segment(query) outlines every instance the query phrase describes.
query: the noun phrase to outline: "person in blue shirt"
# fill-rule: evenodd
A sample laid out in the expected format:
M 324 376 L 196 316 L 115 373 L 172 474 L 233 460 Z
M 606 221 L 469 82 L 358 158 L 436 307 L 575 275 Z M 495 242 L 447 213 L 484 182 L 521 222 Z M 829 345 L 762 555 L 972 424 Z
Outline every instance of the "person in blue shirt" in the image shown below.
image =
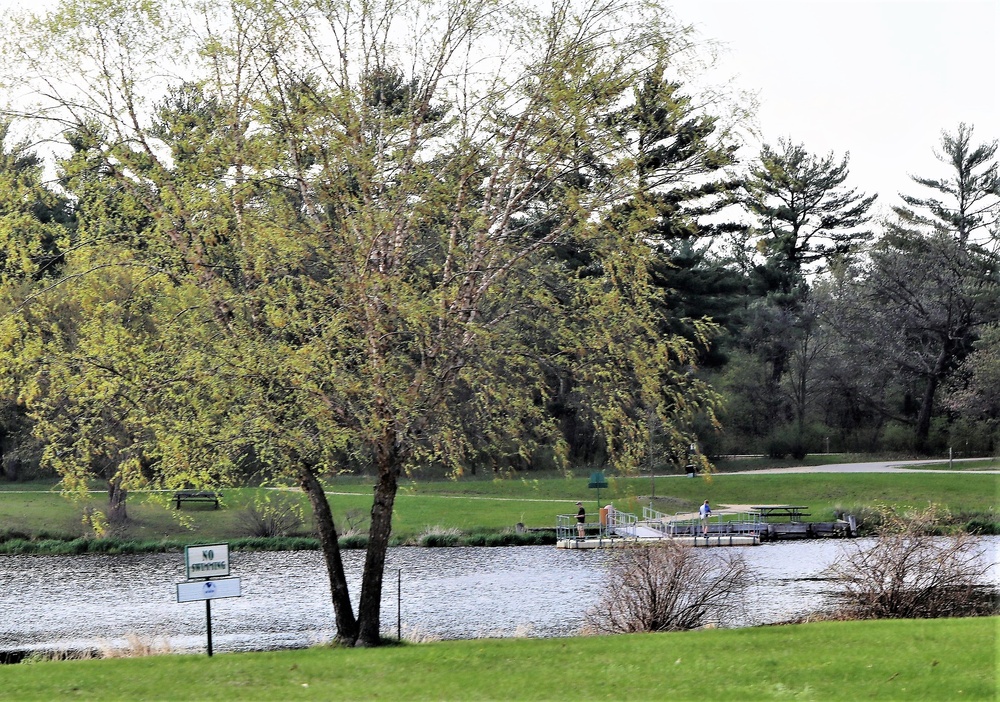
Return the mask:
M 699 509 L 699 516 L 701 520 L 703 535 L 707 536 L 709 528 L 709 517 L 711 514 L 711 509 L 709 505 L 709 501 L 706 499 Z

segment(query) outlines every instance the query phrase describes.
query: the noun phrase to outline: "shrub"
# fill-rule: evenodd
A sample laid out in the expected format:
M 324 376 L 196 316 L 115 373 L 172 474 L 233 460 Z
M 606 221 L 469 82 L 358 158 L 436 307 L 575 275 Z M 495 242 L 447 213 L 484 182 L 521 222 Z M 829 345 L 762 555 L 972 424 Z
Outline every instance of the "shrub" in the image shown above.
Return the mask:
M 655 545 L 636 545 L 626 547 L 616 553 L 609 566 L 605 588 L 599 603 L 585 614 L 585 628 L 596 633 L 621 633 L 687 630 L 711 623 L 726 624 L 741 605 L 743 592 L 751 580 L 750 568 L 739 553 L 702 550 L 666 541 Z
M 34 545 L 29 539 L 13 538 L 5 541 L 0 544 L 0 552 L 13 555 L 19 555 L 34 552 Z
M 454 546 L 458 545 L 462 536 L 462 532 L 455 528 L 445 528 L 438 526 L 429 527 L 421 534 L 417 538 L 417 544 L 421 546 L 430 547 L 435 547 Z
M 911 426 L 896 422 L 890 422 L 883 429 L 880 439 L 882 450 L 892 452 L 911 453 L 915 450 L 916 442 L 915 431 Z
M 362 549 L 367 548 L 368 538 L 366 534 L 353 534 L 340 538 L 339 543 L 340 547 L 346 549 Z
M 878 537 L 873 544 L 853 544 L 843 547 L 841 555 L 830 569 L 838 584 L 844 604 L 842 614 L 845 618 L 866 619 L 891 618 L 929 618 L 983 614 L 995 609 L 995 601 L 984 579 L 992 564 L 979 553 L 980 541 L 967 533 L 933 536 L 933 526 L 942 521 L 937 509 L 933 506 L 920 512 L 901 515 L 886 509 L 878 533 Z
M 484 547 L 488 545 L 487 542 L 489 535 L 484 533 L 469 534 L 464 540 L 464 545 L 472 547 Z
M 287 536 L 302 525 L 302 504 L 286 495 L 269 493 L 265 492 L 263 496 L 256 499 L 245 507 L 241 513 L 238 520 L 242 531 L 248 536 L 257 537 L 276 537 Z
M 370 515 L 363 510 L 357 508 L 347 509 L 344 515 L 344 520 L 340 524 L 339 528 L 341 537 L 350 537 L 367 534 L 369 527 L 370 519 Z
M 487 535 L 485 542 L 485 546 L 492 547 L 516 545 L 519 545 L 519 540 L 515 534 L 507 532 Z
M 766 450 L 769 458 L 776 459 L 783 459 L 788 455 L 790 448 L 788 441 L 781 437 L 774 436 L 767 440 Z
M 26 532 L 13 529 L 4 529 L 0 531 L 0 543 L 15 540 L 30 540 L 31 536 Z

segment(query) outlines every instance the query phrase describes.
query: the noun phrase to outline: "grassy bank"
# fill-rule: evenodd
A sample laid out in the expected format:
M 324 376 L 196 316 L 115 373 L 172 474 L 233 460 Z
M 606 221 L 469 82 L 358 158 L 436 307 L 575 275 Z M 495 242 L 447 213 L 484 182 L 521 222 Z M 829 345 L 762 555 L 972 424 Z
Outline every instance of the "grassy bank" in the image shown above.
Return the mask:
M 971 472 L 956 476 L 931 470 L 920 473 L 787 474 L 719 475 L 689 479 L 682 476 L 609 478 L 609 487 L 600 491 L 600 504 L 612 502 L 623 511 L 637 512 L 650 503 L 665 514 L 690 510 L 708 498 L 713 505 L 781 503 L 807 505 L 813 521 L 829 521 L 839 512 L 869 510 L 883 504 L 899 509 L 937 504 L 950 511 L 955 525 L 971 525 L 984 533 L 996 533 L 1000 524 L 996 513 L 1000 476 Z M 395 504 L 394 543 L 427 542 L 427 532 L 450 531 L 461 533 L 460 542 L 476 544 L 532 542 L 535 537 L 511 534 L 518 522 L 530 529 L 553 527 L 556 515 L 575 512 L 574 501 L 582 499 L 590 512 L 598 507 L 596 490 L 587 489 L 587 477 L 548 476 L 525 479 L 408 482 L 402 485 Z M 243 522 L 247 507 L 266 493 L 261 487 L 225 490 L 223 506 L 217 510 L 208 504 L 193 504 L 176 511 L 166 494 L 131 493 L 129 501 L 130 524 L 115 536 L 119 542 L 133 542 L 132 550 L 158 550 L 196 541 L 234 540 L 251 536 Z M 107 550 L 104 545 L 85 543 L 81 515 L 86 507 L 101 508 L 106 496 L 95 491 L 85 501 L 70 501 L 52 489 L 51 483 L 7 485 L 0 495 L 0 549 L 10 552 Z M 337 480 L 329 485 L 331 505 L 340 528 L 353 523 L 363 532 L 371 502 L 370 479 Z M 303 495 L 290 491 L 281 498 L 305 503 Z M 311 524 L 304 523 L 298 536 L 311 538 Z M 272 548 L 274 544 L 246 542 L 247 547 Z M 53 542 L 39 549 L 39 542 Z
M 0 699 L 21 700 L 84 699 L 204 700 L 393 699 L 420 700 L 657 700 L 745 699 L 760 700 L 996 700 L 998 618 L 815 623 L 790 626 L 602 637 L 453 641 L 370 649 L 328 649 L 243 654 L 163 656 L 145 658 L 50 662 L 0 666 Z

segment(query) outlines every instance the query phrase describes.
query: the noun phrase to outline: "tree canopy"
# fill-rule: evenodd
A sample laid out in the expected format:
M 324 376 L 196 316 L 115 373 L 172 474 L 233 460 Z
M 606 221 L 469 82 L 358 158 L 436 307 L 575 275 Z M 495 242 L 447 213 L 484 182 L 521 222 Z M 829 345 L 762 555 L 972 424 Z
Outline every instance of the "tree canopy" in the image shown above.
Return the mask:
M 433 463 L 461 472 L 472 457 L 566 457 L 566 438 L 548 407 L 554 377 L 571 381 L 579 414 L 621 469 L 636 465 L 652 415 L 677 446 L 690 444 L 694 416 L 713 412 L 717 396 L 690 371 L 712 325 L 698 322 L 693 337 L 662 333 L 664 311 L 648 272 L 652 249 L 636 214 L 616 215 L 618 206 L 654 191 L 663 192 L 717 148 L 688 105 L 679 102 L 674 119 L 693 126 L 656 136 L 656 164 L 639 160 L 643 130 L 621 118 L 643 76 L 658 75 L 690 47 L 685 33 L 657 6 L 625 1 L 560 3 L 543 12 L 528 4 L 465 3 L 108 3 L 73 0 L 22 26 L 17 55 L 24 79 L 39 89 L 47 118 L 66 125 L 75 153 L 61 165 L 64 185 L 77 201 L 80 242 L 62 279 L 7 314 L 4 350 L 20 359 L 28 406 L 48 433 L 50 462 L 64 477 L 100 474 L 119 487 L 207 485 L 238 479 L 247 466 L 299 483 L 313 505 L 330 579 L 339 640 L 360 645 L 378 644 L 382 577 L 399 477 Z M 377 476 L 358 612 L 353 607 L 322 479 L 359 463 Z M 586 268 L 567 266 L 559 247 L 569 243 L 587 254 Z
M 399 481 L 431 467 L 459 477 L 464 471 L 600 465 L 627 472 L 689 449 L 802 455 L 825 436 L 851 448 L 890 440 L 903 424 L 925 452 L 933 443 L 934 420 L 950 411 L 995 424 L 995 400 L 988 389 L 996 355 L 998 202 L 994 142 L 974 147 L 965 124 L 942 141 L 946 178 L 915 178 L 935 194 L 905 199 L 874 244 L 868 216 L 874 199 L 848 187 L 848 157 L 814 156 L 801 144 L 781 140 L 741 166 L 733 127 L 681 79 L 694 40 L 659 3 L 640 0 L 561 0 L 549 7 L 487 0 L 392 2 L 133 0 L 63 0 L 49 13 L 20 16 L 4 39 L 5 85 L 36 101 L 6 114 L 0 163 L 0 434 L 0 451 L 33 429 L 44 468 L 57 472 L 68 491 L 82 491 L 97 477 L 108 484 L 108 510 L 85 515 L 89 527 L 100 534 L 127 522 L 126 495 L 137 488 L 215 487 L 255 479 L 299 486 L 309 497 L 328 572 L 338 640 L 348 645 L 378 645 L 383 573 Z M 374 484 L 368 545 L 356 609 L 325 490 L 340 472 L 370 474 Z M 11 131 L 29 121 L 61 144 L 53 186 L 42 182 L 42 160 Z M 729 436 L 716 433 L 725 403 Z

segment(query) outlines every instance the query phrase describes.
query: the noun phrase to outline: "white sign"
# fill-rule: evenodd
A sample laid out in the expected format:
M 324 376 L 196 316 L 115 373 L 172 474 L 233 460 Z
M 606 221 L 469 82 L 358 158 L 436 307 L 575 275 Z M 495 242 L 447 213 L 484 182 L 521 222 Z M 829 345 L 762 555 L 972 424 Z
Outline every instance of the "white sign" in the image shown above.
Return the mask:
M 177 603 L 194 601 L 216 599 L 241 596 L 241 587 L 239 577 L 181 583 L 177 583 Z
M 214 545 L 201 545 L 185 546 L 185 553 L 186 577 L 190 579 L 197 578 L 222 577 L 230 575 L 229 549 L 228 544 L 216 544 Z

